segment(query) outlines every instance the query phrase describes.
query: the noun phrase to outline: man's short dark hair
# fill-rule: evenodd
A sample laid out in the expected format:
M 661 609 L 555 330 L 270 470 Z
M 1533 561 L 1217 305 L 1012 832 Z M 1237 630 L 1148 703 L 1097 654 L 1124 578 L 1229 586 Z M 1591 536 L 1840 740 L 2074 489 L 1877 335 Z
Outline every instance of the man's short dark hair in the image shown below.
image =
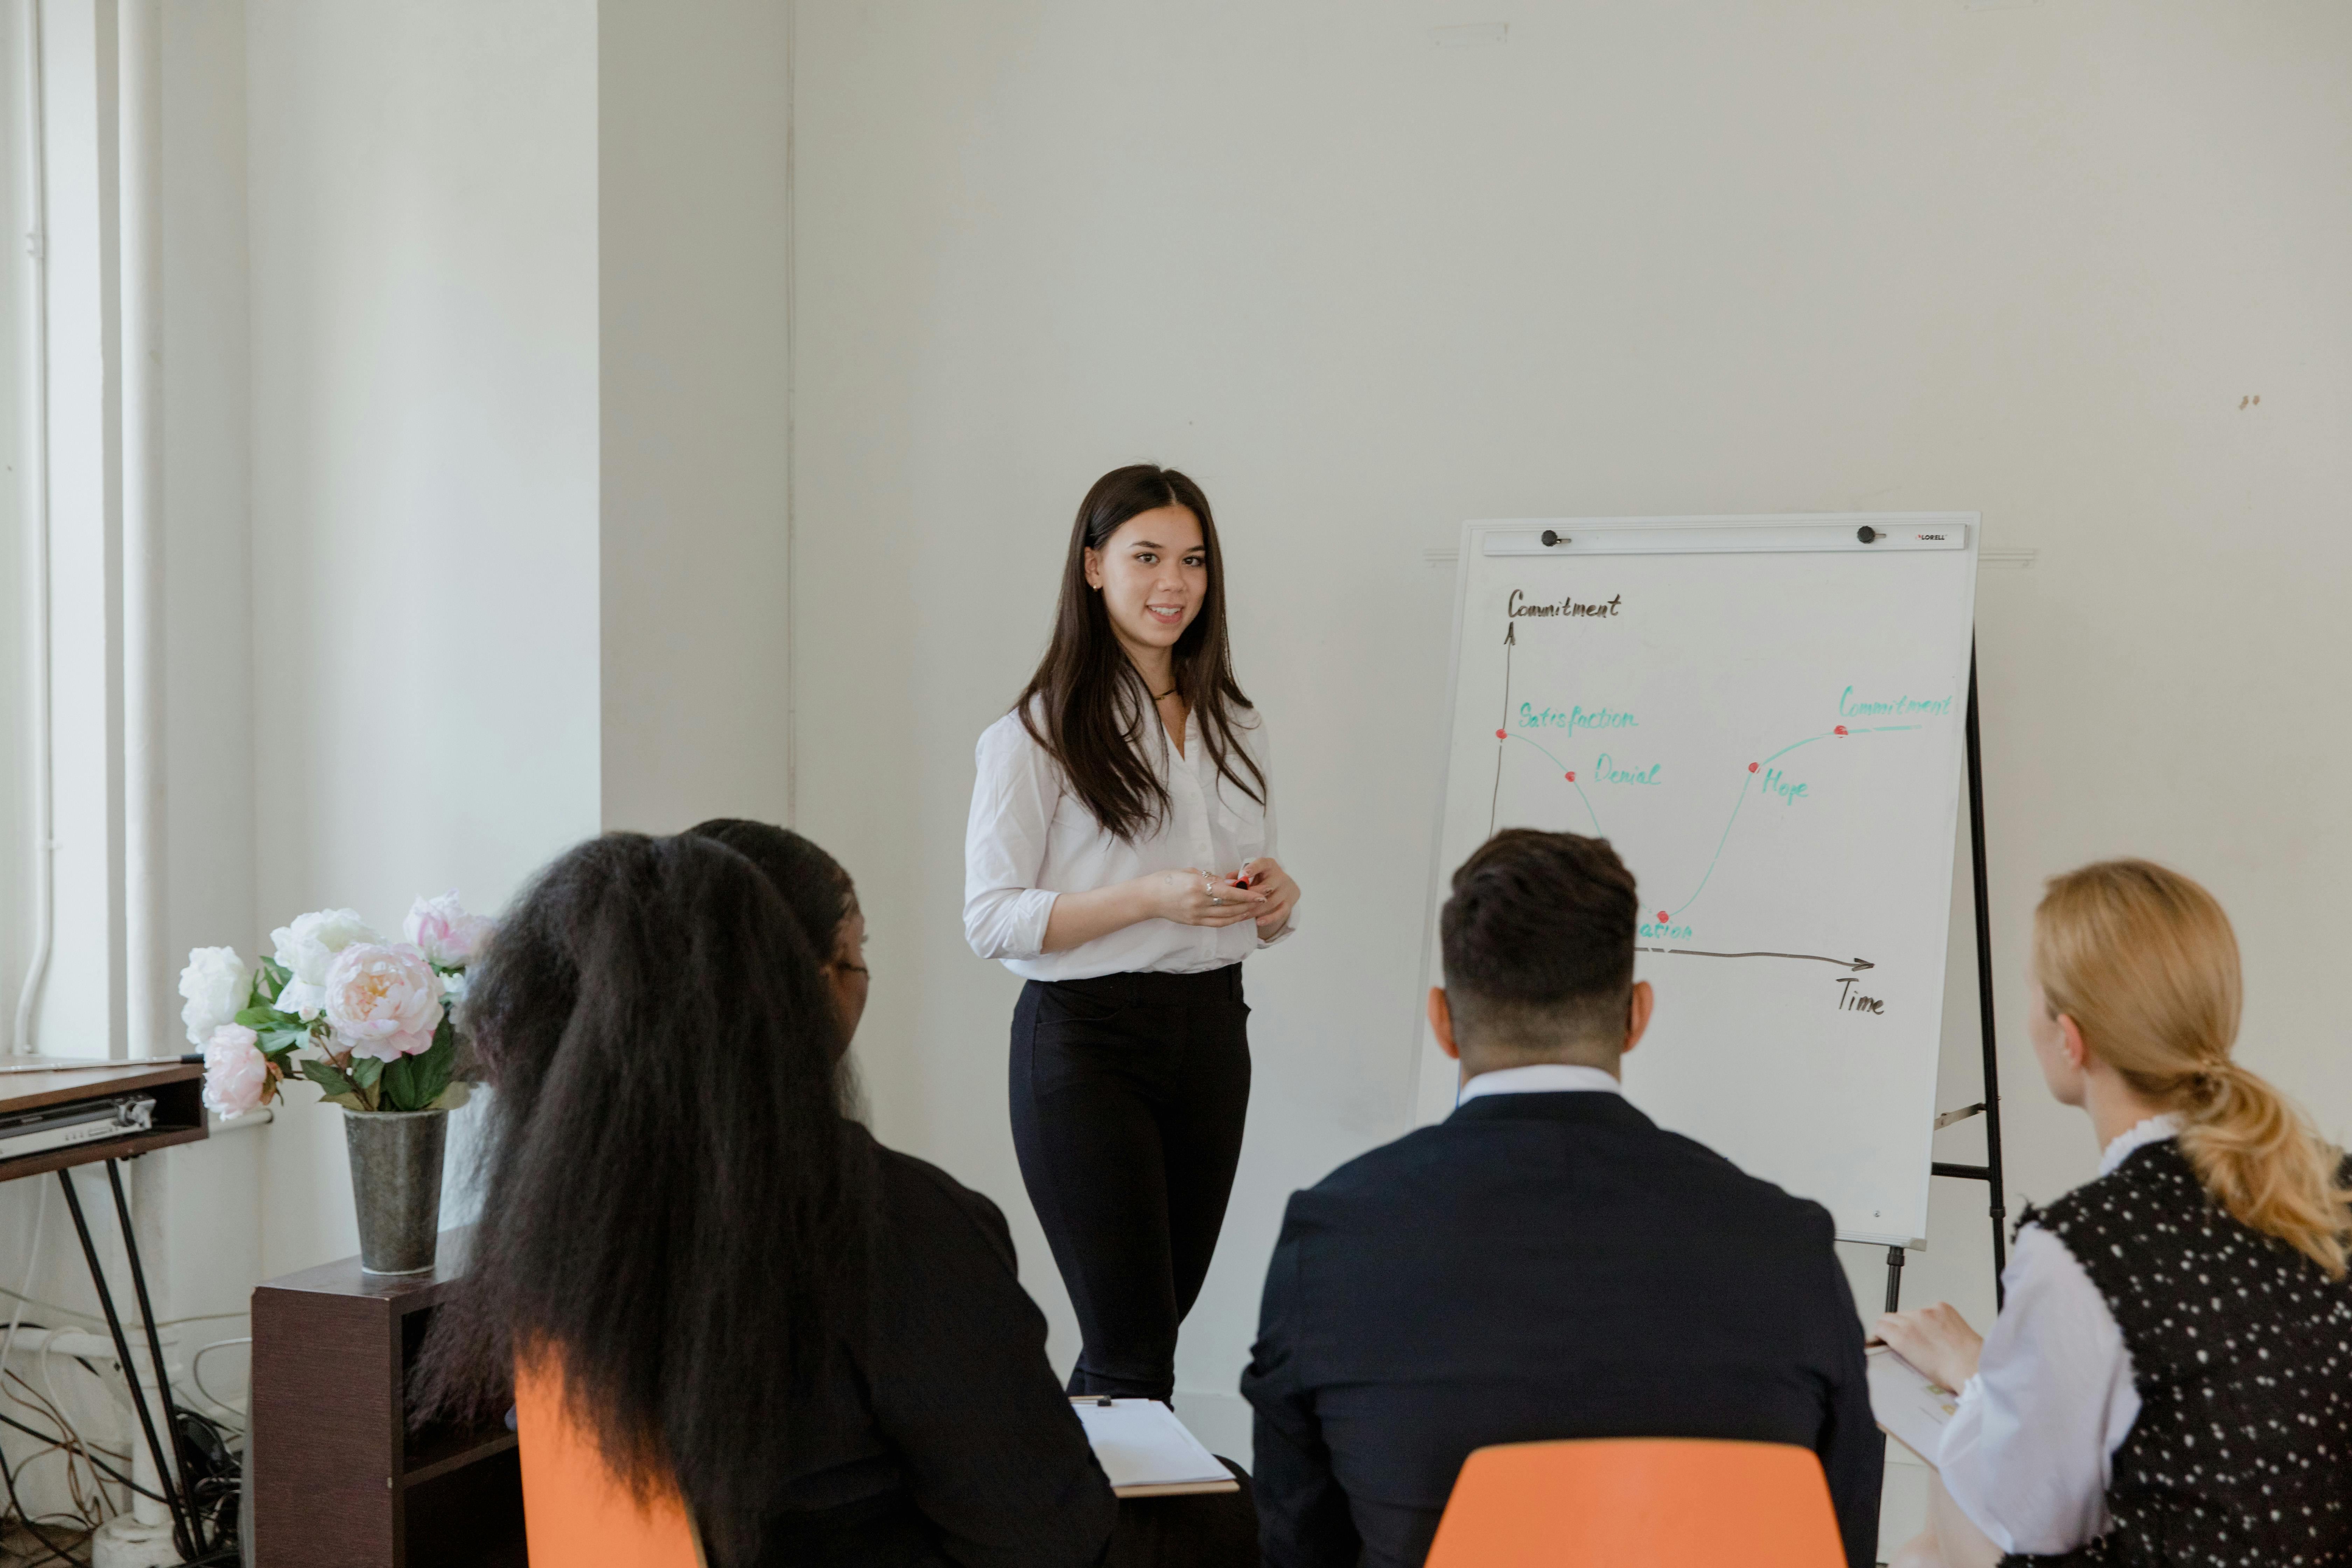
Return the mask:
M 1456 870 L 1441 918 L 1442 962 L 1457 1044 L 1489 1064 L 1580 1058 L 1580 1046 L 1599 1048 L 1612 1064 L 1628 1020 L 1639 910 L 1635 880 L 1606 839 L 1513 827 L 1496 834 Z

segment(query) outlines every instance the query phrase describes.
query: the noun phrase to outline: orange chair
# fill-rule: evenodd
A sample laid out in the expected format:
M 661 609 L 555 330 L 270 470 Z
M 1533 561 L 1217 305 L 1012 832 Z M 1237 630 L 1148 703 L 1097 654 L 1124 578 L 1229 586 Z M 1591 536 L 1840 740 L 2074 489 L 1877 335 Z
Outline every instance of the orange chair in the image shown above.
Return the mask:
M 551 1359 L 541 1359 L 519 1372 L 516 1393 L 519 1443 L 529 1556 L 532 1562 L 569 1568 L 705 1568 L 701 1545 L 681 1499 L 672 1488 L 642 1505 L 607 1466 L 593 1441 L 574 1424 L 565 1404 L 562 1373 Z
M 1780 1444 L 1692 1439 L 1590 1439 L 1503 1445 L 1475 1450 L 1456 1479 L 1425 1568 L 1846 1568 L 1837 1521 L 1819 1458 L 1807 1448 Z

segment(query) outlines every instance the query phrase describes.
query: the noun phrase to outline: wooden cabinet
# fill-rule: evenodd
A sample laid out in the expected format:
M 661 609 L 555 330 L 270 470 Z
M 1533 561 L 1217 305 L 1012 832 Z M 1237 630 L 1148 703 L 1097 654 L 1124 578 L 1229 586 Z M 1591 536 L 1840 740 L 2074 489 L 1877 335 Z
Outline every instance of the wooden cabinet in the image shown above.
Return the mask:
M 526 1563 L 517 1440 L 501 1420 L 476 1428 L 434 1427 L 411 1436 L 406 1429 L 406 1379 L 432 1316 L 463 1278 L 467 1229 L 443 1231 L 433 1273 L 395 1279 L 365 1275 L 355 1258 L 274 1279 L 256 1288 L 252 1300 L 251 1432 L 248 1442 L 256 1568 L 520 1568 Z

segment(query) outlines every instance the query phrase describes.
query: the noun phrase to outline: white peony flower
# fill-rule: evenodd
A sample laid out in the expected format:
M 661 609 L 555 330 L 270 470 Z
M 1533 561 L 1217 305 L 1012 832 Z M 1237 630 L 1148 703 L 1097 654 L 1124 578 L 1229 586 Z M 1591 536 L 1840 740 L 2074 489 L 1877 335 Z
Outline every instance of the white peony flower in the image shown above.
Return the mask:
M 378 942 L 383 939 L 352 910 L 320 910 L 299 916 L 289 925 L 272 931 L 276 961 L 291 973 L 275 1004 L 279 1011 L 296 1014 L 306 1022 L 316 1018 L 324 1006 L 326 977 L 337 953 L 357 942 Z
M 227 1121 L 257 1109 L 269 1097 L 271 1087 L 267 1060 L 257 1047 L 257 1035 L 251 1028 L 229 1023 L 214 1031 L 205 1044 L 205 1079 L 202 1097 L 205 1106 Z
M 190 1044 L 200 1047 L 208 1044 L 215 1029 L 232 1023 L 250 994 L 250 974 L 234 947 L 193 948 L 179 980 L 179 994 L 186 999 L 181 1015 Z
M 428 1049 L 444 1014 L 443 982 L 416 947 L 362 942 L 345 949 L 333 962 L 324 986 L 325 1009 L 337 1045 L 354 1054 L 387 1062 Z
M 456 971 L 443 973 L 444 999 L 454 1026 L 462 1033 L 466 1027 L 463 1007 L 469 984 L 467 973 L 464 971 Z
M 464 911 L 456 889 L 432 900 L 416 898 L 404 925 L 406 941 L 423 951 L 431 963 L 440 969 L 463 969 L 476 960 L 495 926 L 489 919 Z

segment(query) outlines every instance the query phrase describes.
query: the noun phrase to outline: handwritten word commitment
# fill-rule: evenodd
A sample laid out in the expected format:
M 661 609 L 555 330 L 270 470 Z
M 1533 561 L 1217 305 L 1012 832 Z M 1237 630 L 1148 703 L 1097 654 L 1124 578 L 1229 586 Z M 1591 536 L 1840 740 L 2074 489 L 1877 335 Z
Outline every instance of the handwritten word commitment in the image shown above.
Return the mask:
M 1853 687 L 1848 686 L 1841 696 L 1838 710 L 1840 717 L 1870 717 L 1915 715 L 1945 716 L 1949 713 L 1953 700 L 1951 696 L 1932 700 L 1916 700 L 1905 696 L 1890 700 L 1855 700 Z
M 1509 596 L 1507 613 L 1510 617 L 1555 617 L 1559 616 L 1611 618 L 1620 615 L 1622 594 L 1601 603 L 1587 604 L 1566 598 L 1557 604 L 1523 604 L 1523 591 L 1514 588 Z

